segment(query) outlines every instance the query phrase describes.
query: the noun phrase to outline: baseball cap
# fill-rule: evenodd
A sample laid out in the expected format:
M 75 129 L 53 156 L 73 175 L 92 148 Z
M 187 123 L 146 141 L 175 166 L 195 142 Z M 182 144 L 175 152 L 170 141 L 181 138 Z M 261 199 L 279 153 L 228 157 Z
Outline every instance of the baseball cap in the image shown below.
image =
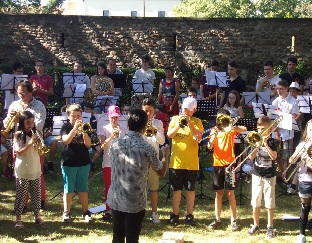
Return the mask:
M 108 112 L 107 113 L 108 117 L 120 117 L 120 108 L 117 106 L 113 105 L 108 108 Z
M 299 91 L 300 90 L 299 85 L 297 82 L 292 82 L 290 86 L 288 87 L 290 88 L 294 88 L 298 90 Z
M 192 111 L 197 108 L 197 100 L 195 98 L 191 97 L 186 97 L 188 98 L 185 98 L 182 105 L 182 109 L 186 108 L 191 111 Z

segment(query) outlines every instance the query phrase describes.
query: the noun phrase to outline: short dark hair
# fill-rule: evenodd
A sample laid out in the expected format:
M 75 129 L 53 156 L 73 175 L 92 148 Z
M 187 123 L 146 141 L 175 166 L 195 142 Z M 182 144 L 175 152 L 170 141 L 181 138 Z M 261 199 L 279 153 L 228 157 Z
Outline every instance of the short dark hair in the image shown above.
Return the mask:
M 150 62 L 151 60 L 150 56 L 147 54 L 146 54 L 142 56 L 141 59 L 147 62 Z
M 156 104 L 154 100 L 151 98 L 145 98 L 142 103 L 143 106 L 148 105 L 146 106 L 151 106 L 155 108 L 156 108 Z
M 94 108 L 94 106 L 92 102 L 87 101 L 84 105 L 84 107 L 90 108 L 92 111 Z
M 138 132 L 145 128 L 147 124 L 148 118 L 147 113 L 144 111 L 140 109 L 132 109 L 129 113 L 128 123 L 128 127 L 130 131 L 133 131 Z
M 219 62 L 216 60 L 212 60 L 210 67 L 211 66 L 218 66 L 219 68 Z
M 20 68 L 23 68 L 24 67 L 23 64 L 19 63 L 21 62 L 16 62 L 12 65 L 12 69 L 15 71 Z
M 201 80 L 197 77 L 193 77 L 192 80 L 193 82 L 193 80 L 197 82 L 198 85 L 200 81 Z
M 84 66 L 84 65 L 82 61 L 78 60 L 76 60 L 76 62 L 75 60 L 73 64 L 77 63 L 81 65 L 83 68 Z
M 174 70 L 173 67 L 169 65 L 165 66 L 165 70 L 164 68 L 165 71 L 168 70 L 172 72 L 173 74 Z
M 33 87 L 31 82 L 26 79 L 22 79 L 24 80 L 20 80 L 16 85 L 16 90 L 19 86 L 23 87 L 27 87 L 26 88 L 28 92 L 33 92 Z
M 287 64 L 290 62 L 292 62 L 296 64 L 297 66 L 298 61 L 296 57 L 292 56 L 291 56 L 287 58 Z
M 228 63 L 228 65 L 234 68 L 238 69 L 238 64 L 234 61 L 232 61 Z
M 197 94 L 197 91 L 195 87 L 191 86 L 187 88 L 187 92 L 189 93 L 190 92 Z
M 218 110 L 217 115 L 222 115 L 222 114 L 230 116 L 230 112 L 227 110 L 222 108 Z
M 44 65 L 42 66 L 45 66 L 45 63 L 43 59 L 37 59 L 35 63 L 36 65 L 39 61 L 40 62 Z
M 107 63 L 108 65 L 109 61 L 114 61 L 116 64 L 116 59 L 112 57 L 110 57 L 107 59 Z
M 269 66 L 273 68 L 274 70 L 274 65 L 272 61 L 268 60 L 270 61 L 266 61 L 263 65 L 264 66 Z
M 276 84 L 279 85 L 283 86 L 287 88 L 289 87 L 289 86 L 288 82 L 285 80 L 281 80 Z

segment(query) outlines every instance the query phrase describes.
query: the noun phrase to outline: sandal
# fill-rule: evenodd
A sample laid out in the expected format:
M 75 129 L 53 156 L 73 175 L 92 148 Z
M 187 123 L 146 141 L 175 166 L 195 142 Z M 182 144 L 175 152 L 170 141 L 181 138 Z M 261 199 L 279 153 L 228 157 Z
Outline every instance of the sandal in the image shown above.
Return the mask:
M 23 229 L 24 227 L 23 222 L 21 220 L 17 220 L 15 225 L 14 228 L 19 229 Z
M 105 213 L 102 218 L 102 220 L 106 221 L 110 221 L 111 219 L 111 214 L 109 213 Z
M 35 224 L 44 225 L 45 223 L 45 222 L 42 218 L 38 217 L 36 218 L 35 219 Z

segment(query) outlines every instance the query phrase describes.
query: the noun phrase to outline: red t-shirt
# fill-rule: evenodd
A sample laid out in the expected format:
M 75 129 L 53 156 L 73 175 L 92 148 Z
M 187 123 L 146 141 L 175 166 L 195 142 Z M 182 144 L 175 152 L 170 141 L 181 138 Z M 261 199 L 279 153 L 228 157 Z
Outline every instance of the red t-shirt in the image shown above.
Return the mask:
M 166 113 L 158 112 L 160 113 L 155 114 L 155 118 L 162 121 L 163 123 L 164 132 L 167 133 L 168 129 L 169 122 L 168 117 Z
M 30 77 L 30 82 L 31 82 L 41 89 L 48 91 L 51 88 L 53 88 L 53 84 L 52 77 L 46 74 L 44 74 L 40 76 L 37 74 L 34 75 Z M 48 95 L 46 94 L 41 93 L 37 92 L 34 92 L 33 95 L 36 99 L 38 97 L 42 103 L 46 106 L 47 106 L 48 102 Z

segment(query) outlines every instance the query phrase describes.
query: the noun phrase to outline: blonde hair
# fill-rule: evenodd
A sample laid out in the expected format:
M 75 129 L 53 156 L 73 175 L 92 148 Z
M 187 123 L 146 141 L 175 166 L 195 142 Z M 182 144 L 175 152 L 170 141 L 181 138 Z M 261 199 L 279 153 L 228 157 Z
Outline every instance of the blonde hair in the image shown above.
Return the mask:
M 78 104 L 72 103 L 74 104 L 71 104 L 66 107 L 66 112 L 68 116 L 70 113 L 70 112 L 75 111 L 80 111 L 82 114 L 82 109 L 80 105 Z

